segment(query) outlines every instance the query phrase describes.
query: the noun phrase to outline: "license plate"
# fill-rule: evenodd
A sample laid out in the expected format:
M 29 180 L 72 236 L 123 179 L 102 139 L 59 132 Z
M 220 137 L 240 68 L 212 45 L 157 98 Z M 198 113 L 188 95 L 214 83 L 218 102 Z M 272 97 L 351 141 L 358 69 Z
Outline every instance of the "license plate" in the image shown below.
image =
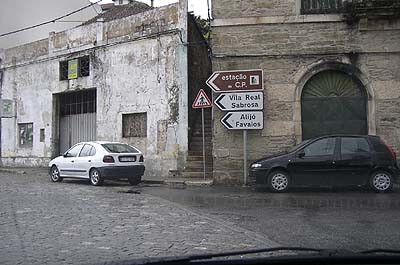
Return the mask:
M 120 157 L 120 161 L 123 162 L 135 162 L 136 161 L 136 157 Z

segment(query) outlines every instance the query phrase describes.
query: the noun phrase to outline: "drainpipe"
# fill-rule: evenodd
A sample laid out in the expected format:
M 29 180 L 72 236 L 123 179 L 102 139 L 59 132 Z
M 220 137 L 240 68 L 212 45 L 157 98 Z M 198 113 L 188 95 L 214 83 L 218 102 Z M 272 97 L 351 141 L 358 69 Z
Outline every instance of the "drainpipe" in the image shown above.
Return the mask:
M 1 106 L 0 106 L 2 109 L 2 87 L 3 75 L 2 62 L 2 58 L 0 58 L 0 102 Z M 4 165 L 2 163 L 2 120 L 1 116 L 0 117 L 0 166 Z M 0 56 L 2 52 L 2 51 L 0 48 Z M 1 115 L 2 112 L 0 109 L 0 115 Z

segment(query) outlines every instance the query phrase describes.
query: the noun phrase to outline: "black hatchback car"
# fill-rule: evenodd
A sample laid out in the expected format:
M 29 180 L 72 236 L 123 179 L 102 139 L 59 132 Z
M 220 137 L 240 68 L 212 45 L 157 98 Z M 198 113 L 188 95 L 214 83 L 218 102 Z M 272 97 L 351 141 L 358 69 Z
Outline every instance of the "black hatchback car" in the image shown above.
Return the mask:
M 396 154 L 380 137 L 368 135 L 330 135 L 304 141 L 287 152 L 264 158 L 257 161 L 251 164 L 249 172 L 251 183 L 257 186 L 268 186 L 272 191 L 279 192 L 285 192 L 289 187 L 296 186 L 328 186 L 332 187 L 343 186 L 369 186 L 377 192 L 386 192 L 391 190 L 394 182 L 398 183 L 400 171 L 396 161 Z

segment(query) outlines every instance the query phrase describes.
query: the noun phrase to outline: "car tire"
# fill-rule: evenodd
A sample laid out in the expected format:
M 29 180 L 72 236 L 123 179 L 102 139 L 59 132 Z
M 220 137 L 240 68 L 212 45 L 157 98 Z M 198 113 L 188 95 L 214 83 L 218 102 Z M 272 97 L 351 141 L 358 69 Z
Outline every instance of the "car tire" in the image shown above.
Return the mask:
M 267 182 L 268 184 L 269 189 L 274 192 L 285 192 L 288 190 L 290 182 L 290 178 L 287 172 L 280 170 L 273 170 L 268 176 Z
M 58 167 L 54 165 L 53 165 L 50 170 L 50 177 L 52 182 L 60 182 L 64 179 L 61 177 L 60 178 L 60 173 Z
M 393 179 L 392 175 L 388 172 L 383 170 L 378 170 L 373 173 L 370 178 L 370 187 L 376 192 L 380 192 L 380 193 L 384 192 L 388 192 L 392 190 L 393 186 Z
M 94 168 L 90 170 L 89 177 L 90 184 L 94 186 L 98 186 L 102 185 L 104 181 L 103 178 L 102 178 L 99 170 L 95 168 Z
M 128 180 L 130 184 L 131 185 L 135 186 L 139 184 L 141 182 L 141 178 L 135 177 L 132 177 L 128 178 Z

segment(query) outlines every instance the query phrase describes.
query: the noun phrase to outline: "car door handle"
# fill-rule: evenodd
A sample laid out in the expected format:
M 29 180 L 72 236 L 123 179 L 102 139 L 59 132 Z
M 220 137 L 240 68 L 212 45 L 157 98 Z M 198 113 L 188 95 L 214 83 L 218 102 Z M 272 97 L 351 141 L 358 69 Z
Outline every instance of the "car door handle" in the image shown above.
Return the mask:
M 88 160 L 88 162 L 91 162 L 91 160 Z
M 73 159 L 71 162 L 72 163 L 74 163 Z

